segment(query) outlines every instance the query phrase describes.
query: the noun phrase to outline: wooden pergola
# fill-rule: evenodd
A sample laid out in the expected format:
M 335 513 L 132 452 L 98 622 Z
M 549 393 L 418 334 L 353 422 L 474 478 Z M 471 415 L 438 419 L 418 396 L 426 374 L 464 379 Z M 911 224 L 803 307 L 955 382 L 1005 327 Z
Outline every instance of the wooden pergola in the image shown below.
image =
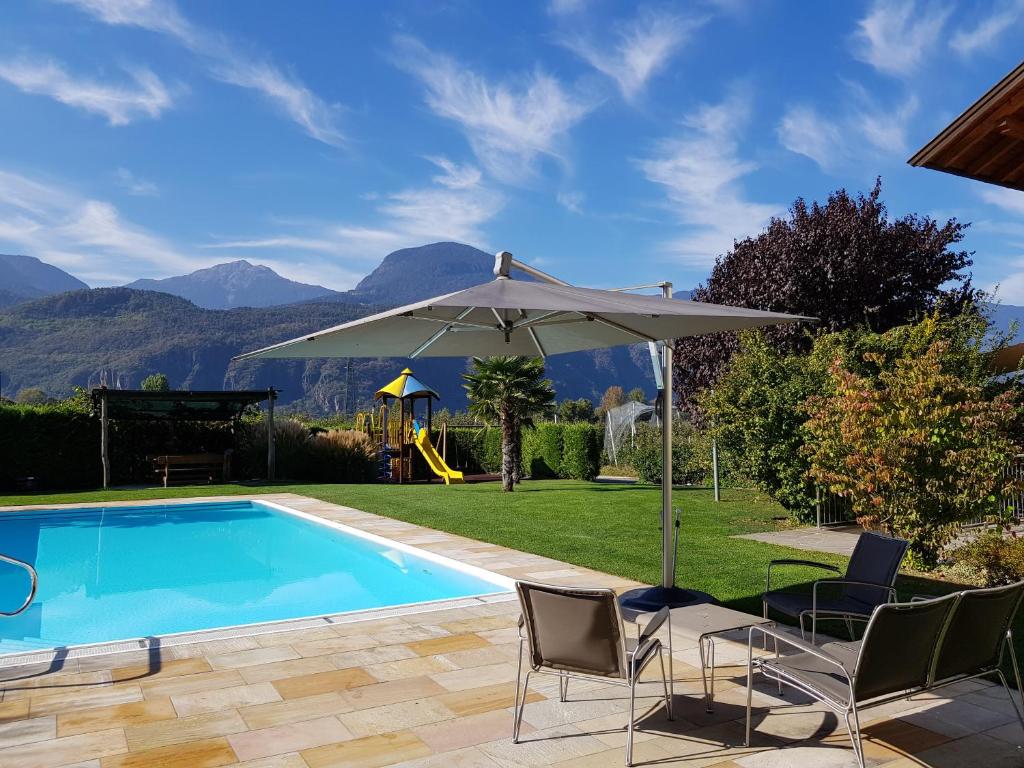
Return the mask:
M 272 387 L 265 390 L 225 391 L 176 391 L 116 390 L 100 387 L 92 390 L 91 395 L 95 412 L 99 415 L 101 427 L 101 459 L 104 489 L 108 488 L 110 479 L 109 438 L 109 421 L 115 419 L 153 421 L 232 421 L 239 418 L 248 406 L 268 402 L 266 425 L 268 438 L 267 479 L 273 482 L 275 474 L 274 404 L 279 392 Z
M 1024 62 L 1022 62 L 920 150 L 908 161 L 910 165 L 932 169 L 1014 189 L 1024 191 Z

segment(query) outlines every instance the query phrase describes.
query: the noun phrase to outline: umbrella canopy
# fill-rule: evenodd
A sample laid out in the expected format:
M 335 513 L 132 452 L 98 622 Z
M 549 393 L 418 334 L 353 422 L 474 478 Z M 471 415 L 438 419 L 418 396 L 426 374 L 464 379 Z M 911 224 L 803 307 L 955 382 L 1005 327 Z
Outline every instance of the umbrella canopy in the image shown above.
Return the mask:
M 500 276 L 495 280 L 456 292 L 403 306 L 245 354 L 241 358 L 420 357 L 456 357 L 502 355 L 543 356 L 725 331 L 730 331 L 812 319 L 799 316 L 705 303 L 568 286 L 522 281 Z
M 415 378 L 411 369 L 406 368 L 396 379 L 380 389 L 375 394 L 375 398 L 379 399 L 386 396 L 398 398 L 417 397 L 432 397 L 436 399 L 440 399 L 439 395 L 434 391 Z

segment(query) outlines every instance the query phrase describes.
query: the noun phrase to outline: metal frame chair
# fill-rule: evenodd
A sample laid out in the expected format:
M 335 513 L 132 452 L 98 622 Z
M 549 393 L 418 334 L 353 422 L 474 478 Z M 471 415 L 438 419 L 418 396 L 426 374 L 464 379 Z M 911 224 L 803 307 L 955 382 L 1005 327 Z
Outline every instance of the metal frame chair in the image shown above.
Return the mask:
M 1012 622 L 1024 596 L 1024 581 L 1009 586 L 955 593 L 934 599 L 882 605 L 873 612 L 862 640 L 850 643 L 834 642 L 819 647 L 784 632 L 762 626 L 752 626 L 749 632 L 745 746 L 750 746 L 753 676 L 755 668 L 768 679 L 794 687 L 843 716 L 860 768 L 866 767 L 859 721 L 859 711 L 967 680 L 997 674 L 1024 729 L 1024 691 L 1013 643 Z M 797 649 L 798 653 L 790 657 L 753 658 L 755 632 Z M 1007 651 L 1021 700 L 1020 705 L 1010 689 L 1001 667 Z
M 616 594 L 612 589 L 585 589 L 518 581 L 516 586 L 523 612 L 519 621 L 520 646 L 517 673 L 512 743 L 518 743 L 531 674 L 549 674 L 559 677 L 559 700 L 566 703 L 569 678 L 596 680 L 629 688 L 630 698 L 625 763 L 632 766 L 636 685 L 643 670 L 657 657 L 660 664 L 667 718 L 672 719 L 672 701 L 666 674 L 662 643 L 653 635 L 663 626 L 668 626 L 669 608 L 662 608 L 640 633 L 636 640 L 627 637 Z M 523 650 L 529 650 L 529 665 L 523 681 Z
M 767 620 L 769 608 L 798 619 L 802 638 L 806 639 L 805 616 L 811 617 L 811 643 L 816 642 L 816 630 L 818 619 L 843 619 L 852 640 L 854 636 L 852 621 L 867 622 L 876 606 L 897 600 L 894 584 L 900 566 L 909 546 L 909 542 L 865 530 L 860 536 L 852 554 L 845 575 L 841 578 L 818 579 L 813 583 L 811 596 L 787 590 L 771 590 L 772 569 L 777 566 L 797 566 L 818 568 L 839 575 L 841 571 L 837 567 L 824 563 L 799 559 L 780 559 L 769 562 L 763 599 L 763 615 Z M 818 593 L 838 589 L 838 598 Z

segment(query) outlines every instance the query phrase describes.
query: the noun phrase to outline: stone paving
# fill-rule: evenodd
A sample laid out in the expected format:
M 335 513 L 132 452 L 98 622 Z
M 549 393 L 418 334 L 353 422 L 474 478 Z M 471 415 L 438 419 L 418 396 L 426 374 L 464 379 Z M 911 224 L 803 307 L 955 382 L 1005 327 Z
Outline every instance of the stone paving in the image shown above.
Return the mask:
M 606 684 L 572 681 L 568 703 L 559 703 L 556 678 L 542 677 L 530 689 L 520 745 L 510 741 L 517 641 L 515 601 L 476 601 L 414 613 L 300 629 L 0 669 L 0 768 L 97 768 L 245 766 L 249 768 L 325 768 L 329 766 L 409 766 L 465 768 L 622 766 L 627 691 Z M 831 713 L 806 704 L 792 691 L 781 699 L 772 686 L 758 682 L 754 696 L 756 733 L 751 748 L 741 746 L 746 650 L 739 642 L 719 642 L 716 712 L 704 712 L 696 647 L 674 648 L 676 721 L 668 722 L 659 703 L 660 682 L 653 677 L 640 686 L 642 718 L 634 750 L 637 765 L 731 768 L 827 768 L 856 765 L 844 728 Z M 865 751 L 871 767 L 1024 766 L 1024 734 L 1001 688 L 974 682 L 866 712 Z M 431 530 L 302 497 L 281 494 L 262 497 L 509 575 L 559 583 L 633 587 L 631 582 L 556 561 Z
M 804 527 L 774 531 L 738 535 L 737 538 L 744 538 L 797 549 L 836 554 L 847 556 L 851 555 L 863 528 L 855 526 L 820 527 Z

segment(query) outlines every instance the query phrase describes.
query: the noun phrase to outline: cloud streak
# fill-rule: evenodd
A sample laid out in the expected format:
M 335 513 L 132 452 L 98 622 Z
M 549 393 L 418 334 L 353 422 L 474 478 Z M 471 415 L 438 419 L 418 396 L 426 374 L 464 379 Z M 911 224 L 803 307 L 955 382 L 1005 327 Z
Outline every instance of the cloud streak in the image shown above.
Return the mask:
M 111 126 L 124 126 L 143 118 L 155 119 L 173 106 L 173 98 L 161 80 L 149 70 L 141 67 L 127 70 L 131 82 L 115 84 L 72 75 L 59 63 L 50 59 L 19 58 L 0 62 L 0 77 L 26 93 L 47 96 L 61 103 L 104 117 Z
M 952 6 L 924 3 L 919 4 L 913 0 L 875 0 L 866 16 L 858 22 L 858 28 L 853 37 L 854 51 L 857 58 L 871 65 L 878 71 L 891 76 L 904 77 L 914 74 L 924 59 L 937 45 L 944 26 L 952 11 Z
M 78 8 L 106 24 L 142 28 L 171 38 L 197 56 L 205 65 L 210 76 L 220 81 L 257 92 L 314 139 L 333 146 L 342 146 L 345 138 L 337 123 L 339 109 L 337 105 L 327 103 L 313 92 L 296 77 L 280 69 L 267 57 L 243 52 L 225 36 L 199 27 L 183 16 L 172 0 L 59 0 Z
M 665 68 L 671 58 L 675 55 L 696 29 L 706 22 L 706 17 L 686 18 L 664 12 L 647 9 L 640 12 L 636 18 L 617 27 L 614 43 L 599 43 L 579 33 L 562 39 L 563 44 L 597 70 L 613 80 L 626 101 L 632 102 L 642 93 L 649 79 Z
M 1019 23 L 1024 15 L 1024 1 L 1019 0 L 1004 3 L 990 14 L 979 21 L 973 28 L 968 29 L 960 28 L 951 38 L 949 44 L 951 49 L 962 56 L 968 57 L 995 44 L 1000 37 L 1013 26 Z
M 534 175 L 541 157 L 561 159 L 560 145 L 572 127 L 595 106 L 567 92 L 556 78 L 538 69 L 515 83 L 493 83 L 483 76 L 461 65 L 449 56 L 433 52 L 413 37 L 401 37 L 396 40 L 396 63 L 422 83 L 426 89 L 426 102 L 434 113 L 459 125 L 481 164 L 499 180 L 512 183 L 522 182 Z
M 635 161 L 646 178 L 666 190 L 668 206 L 678 220 L 687 230 L 685 234 L 666 243 L 664 248 L 691 267 L 706 267 L 713 264 L 716 257 L 731 248 L 734 239 L 759 232 L 766 226 L 771 217 L 784 212 L 781 206 L 750 201 L 746 198 L 741 182 L 743 178 L 756 170 L 758 165 L 739 156 L 739 132 L 750 117 L 749 96 L 744 88 L 734 88 L 725 100 L 717 104 L 705 104 L 692 115 L 683 120 L 680 135 L 660 140 L 651 156 Z

